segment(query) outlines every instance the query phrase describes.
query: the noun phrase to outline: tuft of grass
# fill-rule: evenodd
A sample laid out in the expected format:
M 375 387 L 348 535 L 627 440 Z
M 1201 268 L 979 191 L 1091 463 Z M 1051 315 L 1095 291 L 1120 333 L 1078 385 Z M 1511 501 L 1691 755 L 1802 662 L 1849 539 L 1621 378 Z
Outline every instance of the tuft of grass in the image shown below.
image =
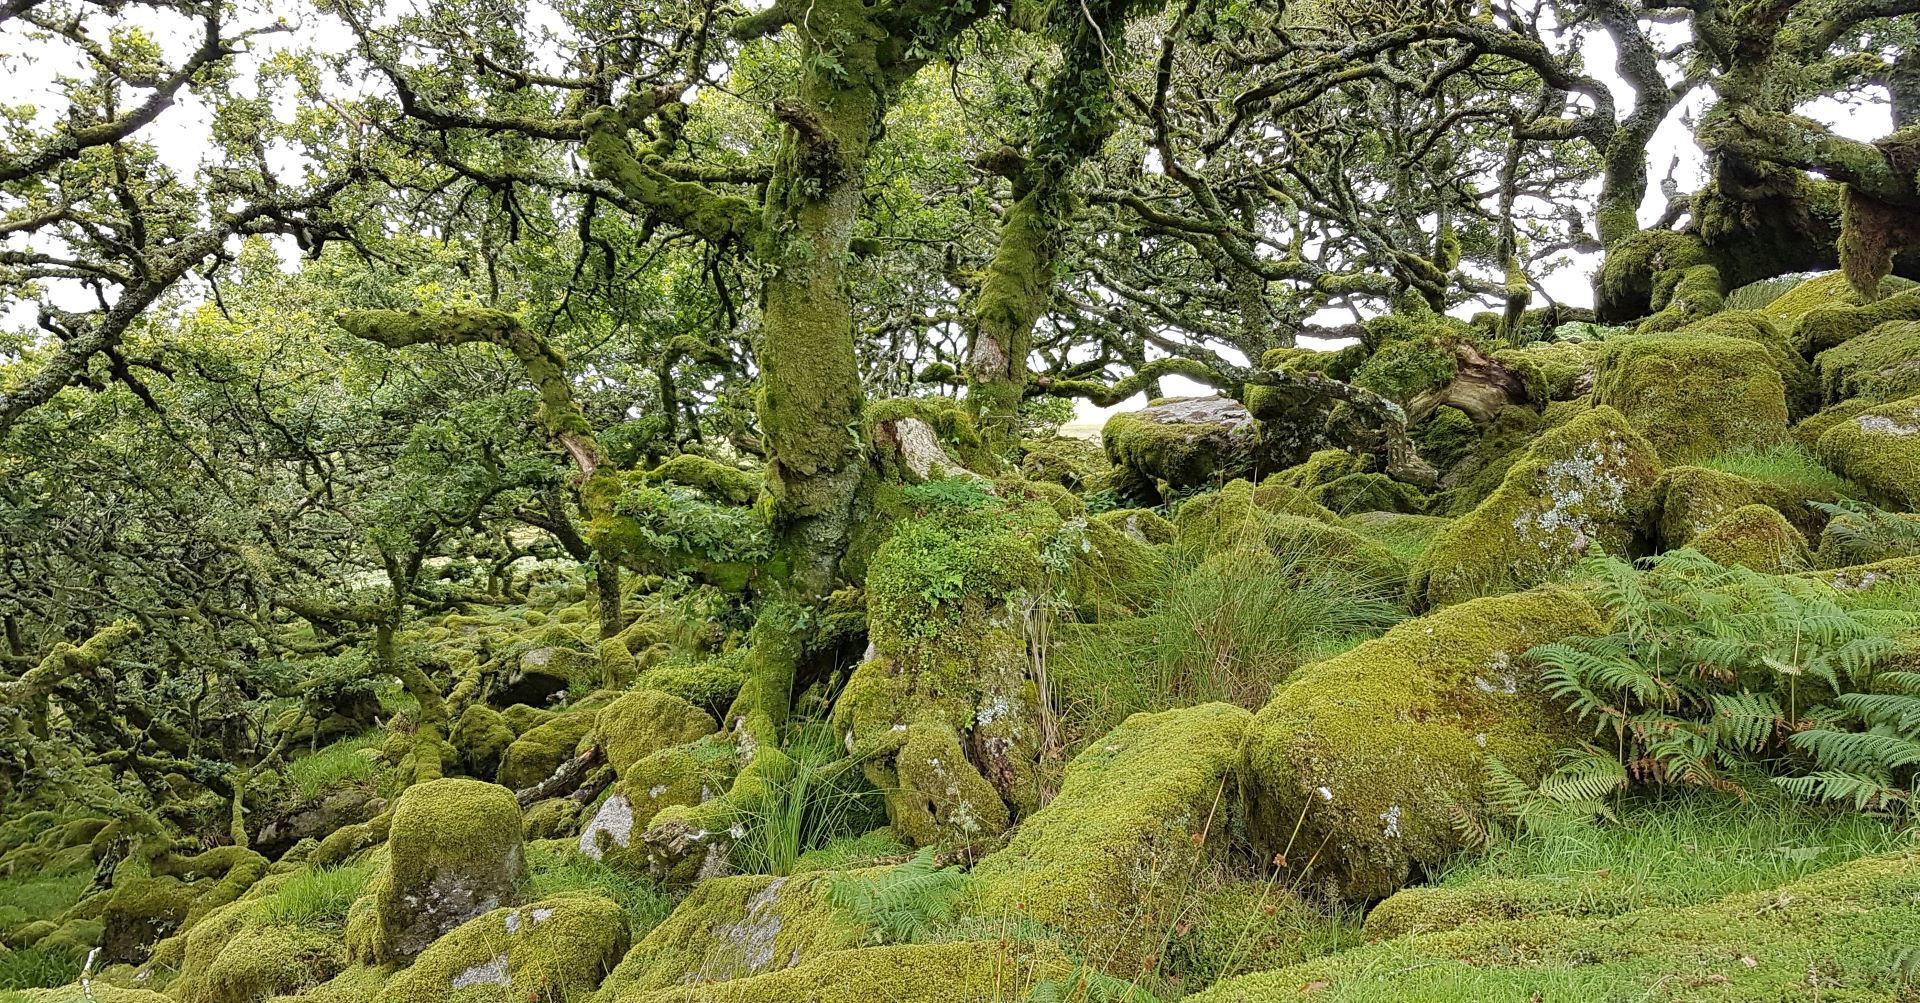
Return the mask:
M 316 870 L 303 870 L 287 880 L 268 901 L 266 911 L 273 922 L 301 926 L 343 923 L 353 901 L 358 898 L 373 874 L 373 865 L 363 863 Z
M 1758 310 L 1764 308 L 1815 273 L 1797 273 L 1764 279 L 1740 287 L 1729 292 L 1724 301 L 1724 310 Z
M 1733 451 L 1699 461 L 1696 465 L 1742 476 L 1759 482 L 1776 486 L 1804 496 L 1817 496 L 1828 493 L 1844 497 L 1859 493 L 1856 486 L 1826 468 L 1802 446 L 1796 443 L 1786 443 L 1765 449 Z
M 884 809 L 877 791 L 866 783 L 855 762 L 844 758 L 831 726 L 825 720 L 796 721 L 783 748 L 788 760 L 784 768 L 769 779 L 769 796 L 761 802 L 761 808 L 739 820 L 745 834 L 731 848 L 734 865 L 746 872 L 787 876 L 795 873 L 803 854 L 884 824 Z
M 79 901 L 92 881 L 92 872 L 83 870 L 59 874 L 24 872 L 0 876 L 0 930 L 5 930 L 38 920 L 55 918 Z
M 1619 812 L 1620 825 L 1565 824 L 1540 826 L 1490 844 L 1482 853 L 1459 860 L 1434 883 L 1442 887 L 1462 887 L 1482 880 L 1511 878 L 1598 879 L 1607 896 L 1638 907 L 1703 903 L 1730 894 L 1776 887 L 1834 864 L 1914 845 L 1912 833 L 1862 813 L 1805 807 L 1783 800 L 1742 800 L 1716 792 L 1671 790 L 1660 795 L 1630 798 Z
M 1106 732 L 1130 715 L 1219 700 L 1258 709 L 1274 688 L 1299 666 L 1337 653 L 1384 630 L 1405 616 L 1386 583 L 1366 582 L 1306 563 L 1257 557 L 1228 563 L 1177 548 L 1149 570 L 1139 593 L 1158 597 L 1137 616 L 1090 625 L 1065 625 L 1055 629 L 1054 682 L 1064 697 L 1064 713 L 1080 738 Z
M 325 792 L 348 784 L 373 782 L 378 772 L 376 764 L 365 754 L 365 750 L 376 748 L 384 742 L 385 734 L 376 730 L 361 735 L 343 739 L 294 760 L 288 765 L 287 776 L 300 800 L 311 799 Z
M 81 955 L 68 951 L 30 948 L 16 951 L 0 951 L 0 991 L 62 986 L 74 982 L 79 976 L 84 960 Z
M 649 879 L 633 875 L 568 849 L 558 849 L 536 843 L 528 846 L 529 869 L 525 889 L 526 897 L 534 900 L 568 892 L 591 892 L 613 900 L 626 914 L 632 938 L 637 941 L 666 918 L 674 910 L 676 899 Z

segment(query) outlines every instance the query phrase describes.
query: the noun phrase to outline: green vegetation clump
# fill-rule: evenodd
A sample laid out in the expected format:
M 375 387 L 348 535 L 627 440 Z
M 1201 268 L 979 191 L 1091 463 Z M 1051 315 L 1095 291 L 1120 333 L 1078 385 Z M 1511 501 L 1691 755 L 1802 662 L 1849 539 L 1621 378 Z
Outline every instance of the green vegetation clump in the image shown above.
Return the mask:
M 1689 541 L 1687 545 L 1718 564 L 1737 565 L 1768 573 L 1783 574 L 1809 570 L 1812 560 L 1804 537 L 1776 509 L 1763 505 L 1747 505 L 1734 510 L 1715 522 Z
M 445 933 L 473 917 L 513 900 L 525 868 L 521 813 L 510 789 L 473 780 L 446 778 L 409 787 L 395 805 L 388 840 L 388 860 L 366 896 L 352 911 L 349 935 L 357 960 L 403 961 L 417 955 Z
M 1855 398 L 1882 403 L 1920 394 L 1920 320 L 1884 323 L 1864 334 L 1821 352 L 1816 359 L 1823 396 L 1827 403 L 1836 404 Z
M 601 749 L 609 766 L 621 774 L 638 761 L 660 749 L 691 742 L 714 733 L 719 728 L 711 715 L 677 696 L 659 690 L 637 689 L 623 695 L 598 711 L 584 741 Z
M 965 908 L 975 916 L 1021 917 L 1065 933 L 1072 944 L 1112 972 L 1133 974 L 1153 951 L 1200 875 L 1221 860 L 1233 837 L 1239 764 L 1250 713 L 1225 704 L 1206 704 L 1152 715 L 1135 715 L 1086 749 L 1069 764 L 1057 798 L 1025 822 L 1005 849 L 989 855 L 971 871 Z
M 1298 670 L 1257 715 L 1248 733 L 1242 781 L 1249 793 L 1254 841 L 1263 854 L 1278 854 L 1291 866 L 1326 877 L 1348 898 L 1378 898 L 1406 883 L 1417 868 L 1439 866 L 1465 845 L 1456 820 L 1482 802 L 1485 759 L 1494 757 L 1523 773 L 1543 772 L 1554 751 L 1574 734 L 1548 702 L 1538 679 L 1521 657 L 1528 647 L 1598 627 L 1597 613 L 1576 591 L 1560 586 L 1512 595 L 1469 601 L 1405 623 L 1349 652 Z
M 433 942 L 412 963 L 385 982 L 376 998 L 377 1003 L 448 1003 L 469 998 L 476 992 L 498 993 L 500 998 L 574 1000 L 595 989 L 626 953 L 629 944 L 628 923 L 619 905 L 609 899 L 582 893 L 565 893 L 514 908 L 496 909 L 467 921 Z
M 652 992 L 736 980 L 785 968 L 864 943 L 869 931 L 857 918 L 827 902 L 829 879 L 823 874 L 789 877 L 749 875 L 703 880 L 665 919 L 634 944 L 605 979 L 600 998 L 612 1000 L 639 999 Z
M 1870 407 L 1832 426 L 1818 439 L 1817 454 L 1831 469 L 1861 486 L 1871 496 L 1906 511 L 1920 508 L 1920 395 L 1891 403 Z
M 1411 596 L 1417 608 L 1430 608 L 1524 588 L 1565 575 L 1594 547 L 1613 553 L 1628 552 L 1651 518 L 1659 463 L 1651 445 L 1614 410 L 1602 406 L 1542 434 L 1506 474 L 1499 488 L 1477 507 L 1442 529 L 1414 567 Z
M 1595 402 L 1617 410 L 1652 443 L 1665 463 L 1683 463 L 1740 448 L 1766 448 L 1785 440 L 1788 421 L 1787 389 L 1764 347 L 1751 341 L 1689 330 L 1681 333 L 1630 337 L 1607 343 L 1599 362 Z

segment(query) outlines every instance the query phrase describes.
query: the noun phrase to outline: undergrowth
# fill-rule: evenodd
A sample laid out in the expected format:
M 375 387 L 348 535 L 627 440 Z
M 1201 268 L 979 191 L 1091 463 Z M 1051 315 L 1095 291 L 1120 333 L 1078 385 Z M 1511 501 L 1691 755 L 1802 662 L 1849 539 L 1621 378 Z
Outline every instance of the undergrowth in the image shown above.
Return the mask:
M 1825 467 L 1801 445 L 1790 442 L 1759 450 L 1747 449 L 1729 452 L 1698 461 L 1696 465 L 1741 476 L 1761 483 L 1780 487 L 1801 495 L 1817 495 L 1828 493 L 1844 497 L 1858 493 L 1858 487 Z
M 373 782 L 380 770 L 366 750 L 377 749 L 386 738 L 382 732 L 375 730 L 361 735 L 342 739 L 309 754 L 295 759 L 288 765 L 287 776 L 299 798 L 303 800 L 311 799 L 336 788 L 350 784 Z
M 535 843 L 528 846 L 528 874 L 524 891 L 526 899 L 535 900 L 569 892 L 588 892 L 606 897 L 620 906 L 626 917 L 631 935 L 636 941 L 664 920 L 677 904 L 677 899 L 647 878 L 627 872 L 568 849 L 555 849 Z

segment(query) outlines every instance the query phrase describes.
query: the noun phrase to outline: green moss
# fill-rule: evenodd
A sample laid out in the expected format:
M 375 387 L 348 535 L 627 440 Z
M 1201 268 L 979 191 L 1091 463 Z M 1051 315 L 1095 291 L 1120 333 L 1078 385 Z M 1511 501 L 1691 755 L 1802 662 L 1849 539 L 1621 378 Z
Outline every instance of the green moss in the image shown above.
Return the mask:
M 1170 542 L 1176 537 L 1177 532 L 1171 522 L 1152 509 L 1115 509 L 1092 516 L 1089 522 L 1106 526 L 1146 544 L 1158 545 Z
M 1295 997 L 1302 985 L 1321 985 L 1313 998 L 1330 1002 L 1412 999 L 1437 1002 L 1503 999 L 1685 999 L 1689 1000 L 1896 999 L 1906 979 L 1893 962 L 1920 933 L 1920 863 L 1911 853 L 1862 859 L 1822 871 L 1779 889 L 1734 895 L 1703 905 L 1641 909 L 1622 919 L 1549 916 L 1472 925 L 1458 930 L 1405 937 L 1306 963 L 1225 982 L 1188 999 L 1194 1003 L 1252 1003 Z
M 1610 246 L 1595 280 L 1595 310 L 1597 319 L 1608 324 L 1631 321 L 1669 305 L 1674 285 L 1690 269 L 1708 263 L 1707 249 L 1698 236 L 1665 230 L 1645 230 Z
M 1501 409 L 1489 424 L 1473 429 L 1477 440 L 1462 457 L 1453 464 L 1442 481 L 1443 493 L 1434 507 L 1442 514 L 1456 516 L 1468 513 L 1499 488 L 1510 468 L 1524 456 L 1526 447 L 1546 429 L 1557 426 L 1565 421 L 1548 421 L 1545 415 L 1528 407 L 1513 405 Z M 1550 404 L 1548 411 L 1574 406 L 1569 402 Z
M 662 691 L 642 689 L 627 693 L 599 711 L 586 741 L 601 747 L 609 766 L 623 775 L 634 763 L 658 750 L 694 741 L 718 731 L 718 725 L 711 715 L 681 698 Z
M 462 765 L 469 773 L 480 776 L 487 776 L 495 773 L 506 750 L 515 740 L 515 733 L 500 713 L 485 705 L 476 703 L 468 706 L 462 713 L 450 737 L 451 742 L 460 755 Z
M 1652 516 L 1659 465 L 1651 446 L 1612 408 L 1597 408 L 1541 435 L 1507 473 L 1499 488 L 1475 509 L 1444 528 L 1413 568 L 1412 598 L 1418 608 L 1431 608 L 1480 596 L 1522 589 L 1557 577 L 1575 566 L 1595 545 L 1610 553 L 1626 553 Z
M 1268 487 L 1257 489 L 1242 479 L 1228 483 L 1220 492 L 1190 500 L 1174 518 L 1181 545 L 1219 555 L 1245 555 L 1247 547 L 1262 550 L 1298 567 L 1304 575 L 1336 570 L 1357 580 L 1388 586 L 1406 580 L 1407 564 L 1389 550 L 1346 528 L 1329 512 L 1314 505 L 1315 517 L 1266 508 L 1261 501 L 1292 508 L 1292 496 Z
M 573 757 L 582 741 L 592 731 L 597 714 L 591 711 L 575 710 L 560 714 L 526 731 L 510 744 L 501 758 L 497 781 L 502 785 L 518 791 L 536 785 Z
M 1851 398 L 1861 398 L 1877 403 L 1895 400 L 1920 394 L 1920 320 L 1883 324 L 1862 335 L 1820 353 L 1816 360 L 1823 394 L 1827 403 L 1838 403 Z
M 1470 602 L 1405 623 L 1342 655 L 1298 669 L 1256 717 L 1248 732 L 1243 778 L 1253 811 L 1252 834 L 1264 854 L 1280 853 L 1293 868 L 1311 866 L 1350 898 L 1378 898 L 1406 882 L 1416 867 L 1436 866 L 1463 848 L 1454 822 L 1458 812 L 1481 807 L 1485 757 L 1494 756 L 1524 776 L 1539 772 L 1573 730 L 1538 689 L 1537 680 L 1519 657 L 1531 646 L 1599 628 L 1599 616 L 1578 593 L 1557 587 Z
M 1463 411 L 1452 407 L 1443 406 L 1436 409 L 1428 419 L 1410 430 L 1410 437 L 1421 457 L 1444 473 L 1472 454 L 1480 443 L 1482 435 L 1480 426 Z
M 1055 436 L 1044 440 L 1029 440 L 1022 443 L 1021 473 L 1028 479 L 1058 484 L 1069 489 L 1079 491 L 1089 490 L 1103 483 L 1109 472 L 1109 463 L 1099 443 L 1071 436 Z
M 523 838 L 527 841 L 561 838 L 577 832 L 580 821 L 581 805 L 569 798 L 548 798 L 528 806 L 523 816 Z
M 1410 565 L 1417 563 L 1420 557 L 1438 534 L 1451 521 L 1444 517 L 1404 514 L 1376 511 L 1358 513 L 1343 520 L 1345 526 L 1380 545 Z
M 985 453 L 985 445 L 964 402 L 953 398 L 937 396 L 893 398 L 866 403 L 861 415 L 871 441 L 873 430 L 881 424 L 911 418 L 925 423 L 935 432 L 941 445 L 966 468 L 978 472 L 989 472 L 996 460 Z
M 1631 337 L 1608 343 L 1600 360 L 1595 402 L 1616 409 L 1653 443 L 1663 461 L 1679 463 L 1740 448 L 1764 448 L 1785 440 L 1788 417 L 1785 385 L 1763 346 L 1743 340 L 1717 335 L 1681 334 Z
M 1414 487 L 1378 473 L 1357 473 L 1347 475 L 1311 489 L 1308 494 L 1313 501 L 1331 511 L 1343 514 L 1374 511 L 1416 514 L 1424 511 L 1428 502 L 1427 496 Z
M 1774 508 L 1755 504 L 1735 509 L 1693 538 L 1688 545 L 1724 566 L 1738 565 L 1773 574 L 1782 574 L 1808 570 L 1812 565 L 1805 538 Z
M 1728 310 L 1706 317 L 1687 326 L 1685 334 L 1719 336 L 1754 342 L 1765 350 L 1772 366 L 1779 374 L 1786 389 L 1790 419 L 1799 419 L 1818 409 L 1820 398 L 1819 383 L 1813 368 L 1795 346 L 1784 328 L 1765 312 Z
M 1026 821 L 1007 847 L 986 857 L 974 868 L 964 908 L 975 915 L 1024 917 L 1066 933 L 1077 947 L 1116 974 L 1134 975 L 1152 951 L 1199 873 L 1222 859 L 1233 834 L 1229 817 L 1237 800 L 1234 775 L 1250 713 L 1218 703 L 1128 718 L 1118 729 L 1095 741 L 1069 764 L 1058 797 Z
M 1277 880 L 1242 880 L 1199 891 L 1169 940 L 1160 971 L 1176 987 L 1197 991 L 1222 979 L 1298 963 L 1356 946 L 1362 942 L 1358 910 L 1329 909 L 1304 897 Z
M 521 813 L 510 789 L 468 779 L 440 779 L 409 787 L 397 801 L 388 835 L 388 861 L 363 902 L 371 902 L 364 910 L 357 902 L 356 910 L 365 916 L 355 952 L 361 960 L 396 961 L 411 958 L 453 927 L 511 900 L 524 868 Z
M 1818 440 L 1817 453 L 1823 462 L 1886 504 L 1909 511 L 1920 509 L 1920 395 L 1867 409 L 1827 430 Z
M 755 473 L 741 470 L 698 455 L 682 453 L 671 458 L 646 473 L 652 482 L 677 484 L 697 489 L 718 501 L 742 505 L 750 503 L 757 497 L 761 488 L 761 478 Z
M 469 921 L 434 942 L 410 966 L 387 981 L 376 998 L 381 1003 L 452 1003 L 480 992 L 505 1000 L 571 1000 L 593 990 L 628 948 L 628 924 L 619 906 L 607 898 L 579 893 L 555 896 L 517 908 L 497 909 Z
M 1920 290 L 1909 286 L 1900 293 L 1886 295 L 1872 304 L 1861 305 L 1849 286 L 1845 295 L 1830 297 L 1798 317 L 1793 329 L 1794 344 L 1802 353 L 1811 356 L 1835 347 L 1888 322 L 1920 320 Z M 1826 279 L 1844 281 L 1837 274 Z
M 718 716 L 734 701 L 745 682 L 745 672 L 738 657 L 721 657 L 688 662 L 667 661 L 647 670 L 638 677 L 636 687 L 668 693 Z
M 1101 430 L 1105 451 L 1114 468 L 1114 486 L 1129 500 L 1158 501 L 1166 491 L 1197 486 L 1249 470 L 1258 437 L 1256 426 L 1246 408 L 1226 398 L 1184 398 L 1161 401 L 1141 411 L 1115 413 Z
M 792 967 L 745 979 L 647 990 L 607 992 L 603 1003 L 875 1003 L 950 1003 L 954 1001 L 1017 1000 L 1044 998 L 1080 999 L 1085 997 L 1061 995 L 1060 985 L 1070 982 L 1074 966 L 1052 946 L 1003 939 L 876 947 L 830 952 Z M 1035 996 L 1042 983 L 1053 983 L 1050 997 Z
M 578 844 L 581 853 L 640 874 L 648 869 L 644 846 L 636 838 L 647 829 L 662 810 L 675 807 L 691 809 L 730 787 L 739 764 L 737 746 L 721 736 L 712 735 L 687 745 L 658 749 L 627 767 L 616 784 L 581 826 Z
M 1570 400 L 1591 391 L 1600 344 L 1596 342 L 1535 342 L 1520 347 L 1498 349 L 1491 354 L 1494 361 L 1525 374 L 1531 387 L 1536 385 L 1542 394 L 1541 400 L 1554 401 Z
M 1352 381 L 1354 385 L 1374 392 L 1405 407 L 1417 397 L 1440 389 L 1452 381 L 1458 370 L 1454 346 L 1450 338 L 1421 335 L 1390 340 L 1373 353 L 1357 370 Z
M 650 991 L 678 988 L 681 994 L 698 985 L 737 979 L 787 968 L 830 952 L 860 945 L 868 934 L 864 926 L 827 903 L 825 875 L 816 874 L 783 878 L 755 875 L 715 878 L 700 882 L 666 919 L 632 947 L 606 980 L 600 997 L 608 1001 L 645 998 Z
M 1304 490 L 1330 483 L 1347 475 L 1364 472 L 1368 469 L 1367 459 L 1340 449 L 1322 449 L 1314 452 L 1302 463 L 1271 475 L 1261 482 L 1263 487 L 1268 485 L 1283 486 Z

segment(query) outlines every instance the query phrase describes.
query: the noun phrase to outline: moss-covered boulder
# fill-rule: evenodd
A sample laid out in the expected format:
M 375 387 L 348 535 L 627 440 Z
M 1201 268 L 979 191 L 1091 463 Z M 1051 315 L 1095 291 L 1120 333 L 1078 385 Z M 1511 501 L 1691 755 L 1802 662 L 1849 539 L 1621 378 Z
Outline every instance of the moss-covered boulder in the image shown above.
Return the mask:
M 1324 508 L 1342 515 L 1362 512 L 1381 511 L 1408 514 L 1417 514 L 1425 511 L 1429 498 L 1417 488 L 1379 473 L 1353 473 L 1315 487 L 1307 492 L 1310 499 Z
M 1883 324 L 1864 334 L 1820 353 L 1816 360 L 1822 392 L 1827 403 L 1836 403 L 1853 398 L 1863 398 L 1878 404 L 1920 394 L 1920 320 Z
M 1650 520 L 1659 465 L 1651 445 L 1612 408 L 1589 410 L 1540 436 L 1508 471 L 1499 488 L 1475 509 L 1450 523 L 1433 541 L 1413 568 L 1412 599 L 1418 608 L 1432 608 L 1480 596 L 1510 592 L 1553 579 L 1578 563 L 1595 545 L 1609 553 L 1628 553 Z
M 450 742 L 459 754 L 462 767 L 469 773 L 476 776 L 489 776 L 495 774 L 506 751 L 516 738 L 516 734 L 500 712 L 484 704 L 476 703 L 468 706 L 461 714 L 449 738 Z
M 1168 492 L 1245 474 L 1254 467 L 1260 437 L 1252 415 L 1239 403 L 1226 397 L 1162 399 L 1139 411 L 1115 413 L 1102 429 L 1102 439 L 1113 470 L 1113 485 L 1124 498 L 1156 502 Z
M 595 711 L 579 710 L 557 715 L 528 730 L 513 741 L 502 754 L 497 780 L 502 785 L 518 791 L 534 786 L 547 778 L 574 756 L 583 739 L 591 732 L 597 718 Z
M 607 977 L 599 998 L 607 1001 L 642 998 L 647 992 L 731 981 L 791 967 L 832 951 L 858 946 L 867 937 L 867 926 L 826 902 L 827 876 L 812 874 L 787 878 L 758 875 L 712 878 L 699 883 L 667 918 L 636 943 Z
M 1499 349 L 1492 353 L 1492 358 L 1503 365 L 1529 375 L 1529 381 L 1542 389 L 1546 400 L 1557 401 L 1570 400 L 1591 392 L 1594 382 L 1596 363 L 1600 349 L 1600 342 L 1536 342 L 1514 348 Z M 1439 462 L 1429 455 L 1429 461 Z
M 1186 999 L 1191 1003 L 1262 1003 L 1302 997 L 1302 987 L 1316 987 L 1306 998 L 1335 1001 L 1418 1000 L 1428 1003 L 1477 1003 L 1488 1000 L 1589 1000 L 1646 999 L 1739 1001 L 1898 1000 L 1911 981 L 1887 959 L 1899 957 L 1920 934 L 1920 857 L 1907 853 L 1849 861 L 1775 889 L 1733 895 L 1700 905 L 1640 909 L 1621 917 L 1533 916 L 1390 940 L 1280 969 L 1225 981 Z
M 1741 507 L 1727 514 L 1691 540 L 1688 545 L 1723 566 L 1737 565 L 1772 574 L 1784 574 L 1807 570 L 1813 565 L 1805 538 L 1774 508 L 1756 504 Z
M 538 706 L 576 685 L 594 686 L 601 682 L 603 673 L 598 653 L 551 643 L 526 649 L 514 662 L 511 670 L 501 682 L 501 688 L 495 695 L 496 702 L 505 704 L 522 703 Z M 563 635 L 568 642 L 575 642 L 574 637 Z
M 1764 346 L 1745 339 L 1688 332 L 1631 337 L 1608 343 L 1601 357 L 1596 385 L 1596 403 L 1614 408 L 1653 443 L 1662 461 L 1681 463 L 1742 448 L 1765 448 L 1786 439 L 1788 416 L 1786 386 Z
M 1252 833 L 1265 854 L 1281 853 L 1297 867 L 1312 859 L 1315 872 L 1348 898 L 1379 898 L 1407 881 L 1417 868 L 1438 865 L 1463 847 L 1455 818 L 1482 808 L 1485 759 L 1492 755 L 1525 777 L 1542 771 L 1558 747 L 1575 736 L 1570 725 L 1545 698 L 1522 654 L 1535 645 L 1601 629 L 1600 617 L 1581 595 L 1566 587 L 1549 587 L 1519 594 L 1475 600 L 1405 623 L 1343 655 L 1298 669 L 1255 718 L 1247 734 L 1243 780 L 1253 812 Z
M 1905 510 L 1920 510 L 1920 395 L 1870 408 L 1828 429 L 1818 440 L 1817 454 L 1833 470 L 1854 481 L 1883 502 Z
M 1104 482 L 1110 471 L 1110 464 L 1100 444 L 1086 439 L 1067 436 L 1056 436 L 1043 440 L 1030 440 L 1022 442 L 1021 473 L 1030 480 L 1054 483 L 1075 491 L 1091 490 Z
M 591 894 L 563 894 L 520 907 L 496 909 L 466 922 L 430 945 L 411 965 L 387 980 L 375 999 L 379 1003 L 449 1003 L 474 1000 L 575 1000 L 592 991 L 628 950 L 628 922 L 617 903 Z
M 690 661 L 668 659 L 645 669 L 637 678 L 636 687 L 668 693 L 708 712 L 718 719 L 732 703 L 745 683 L 746 676 L 740 657 L 736 654 Z
M 1818 538 L 1817 557 L 1818 566 L 1833 568 L 1866 564 L 1912 556 L 1920 549 L 1915 543 L 1920 540 L 1920 514 L 1881 511 L 1847 512 L 1835 516 L 1826 525 Z
M 1829 516 L 1811 503 L 1834 503 L 1840 497 L 1831 484 L 1818 483 L 1812 480 L 1769 482 L 1721 470 L 1701 467 L 1682 466 L 1665 469 L 1656 485 L 1656 535 L 1661 549 L 1675 549 L 1685 546 L 1699 534 L 1735 510 L 1750 505 L 1768 505 L 1785 518 L 1809 542 L 1818 540 Z
M 1254 486 L 1243 480 L 1235 480 L 1216 493 L 1192 499 L 1181 508 L 1174 521 L 1180 545 L 1217 557 L 1225 574 L 1233 573 L 1232 562 L 1269 556 L 1297 568 L 1303 576 L 1335 570 L 1366 583 L 1396 586 L 1407 578 L 1408 564 L 1392 551 L 1345 527 L 1334 514 L 1317 505 L 1302 510 L 1296 503 L 1297 489 Z M 1295 511 L 1309 511 L 1315 514 L 1301 515 Z
M 1797 346 L 1805 355 L 1816 355 L 1866 333 L 1887 322 L 1920 320 L 1920 290 L 1909 286 L 1905 289 L 1887 294 L 1872 303 L 1861 304 L 1851 291 L 1808 310 L 1796 319 L 1793 336 Z
M 1058 797 L 1025 822 L 1007 847 L 989 855 L 973 869 L 966 908 L 977 915 L 1030 919 L 1066 933 L 1078 949 L 1115 973 L 1134 974 L 1153 950 L 1198 875 L 1223 859 L 1231 839 L 1238 796 L 1236 771 L 1250 714 L 1240 708 L 1217 703 L 1153 714 L 1137 714 L 1092 744 L 1069 764 Z
M 904 944 L 833 951 L 788 967 L 744 979 L 644 989 L 603 989 L 596 1003 L 904 1003 L 966 1003 L 1050 999 L 1077 1000 L 1103 998 L 1090 995 L 1072 962 L 1050 945 L 1004 938 L 927 944 Z
M 633 764 L 658 750 L 694 741 L 718 730 L 718 725 L 710 714 L 679 697 L 662 691 L 642 689 L 627 693 L 598 711 L 587 741 L 601 749 L 608 763 L 616 772 L 624 774 Z
M 388 835 L 386 866 L 373 882 L 368 895 L 355 904 L 348 940 L 358 958 L 386 963 L 411 959 L 442 935 L 470 919 L 511 902 L 524 869 L 522 815 L 510 789 L 475 780 L 447 778 L 410 786 L 396 802 Z

